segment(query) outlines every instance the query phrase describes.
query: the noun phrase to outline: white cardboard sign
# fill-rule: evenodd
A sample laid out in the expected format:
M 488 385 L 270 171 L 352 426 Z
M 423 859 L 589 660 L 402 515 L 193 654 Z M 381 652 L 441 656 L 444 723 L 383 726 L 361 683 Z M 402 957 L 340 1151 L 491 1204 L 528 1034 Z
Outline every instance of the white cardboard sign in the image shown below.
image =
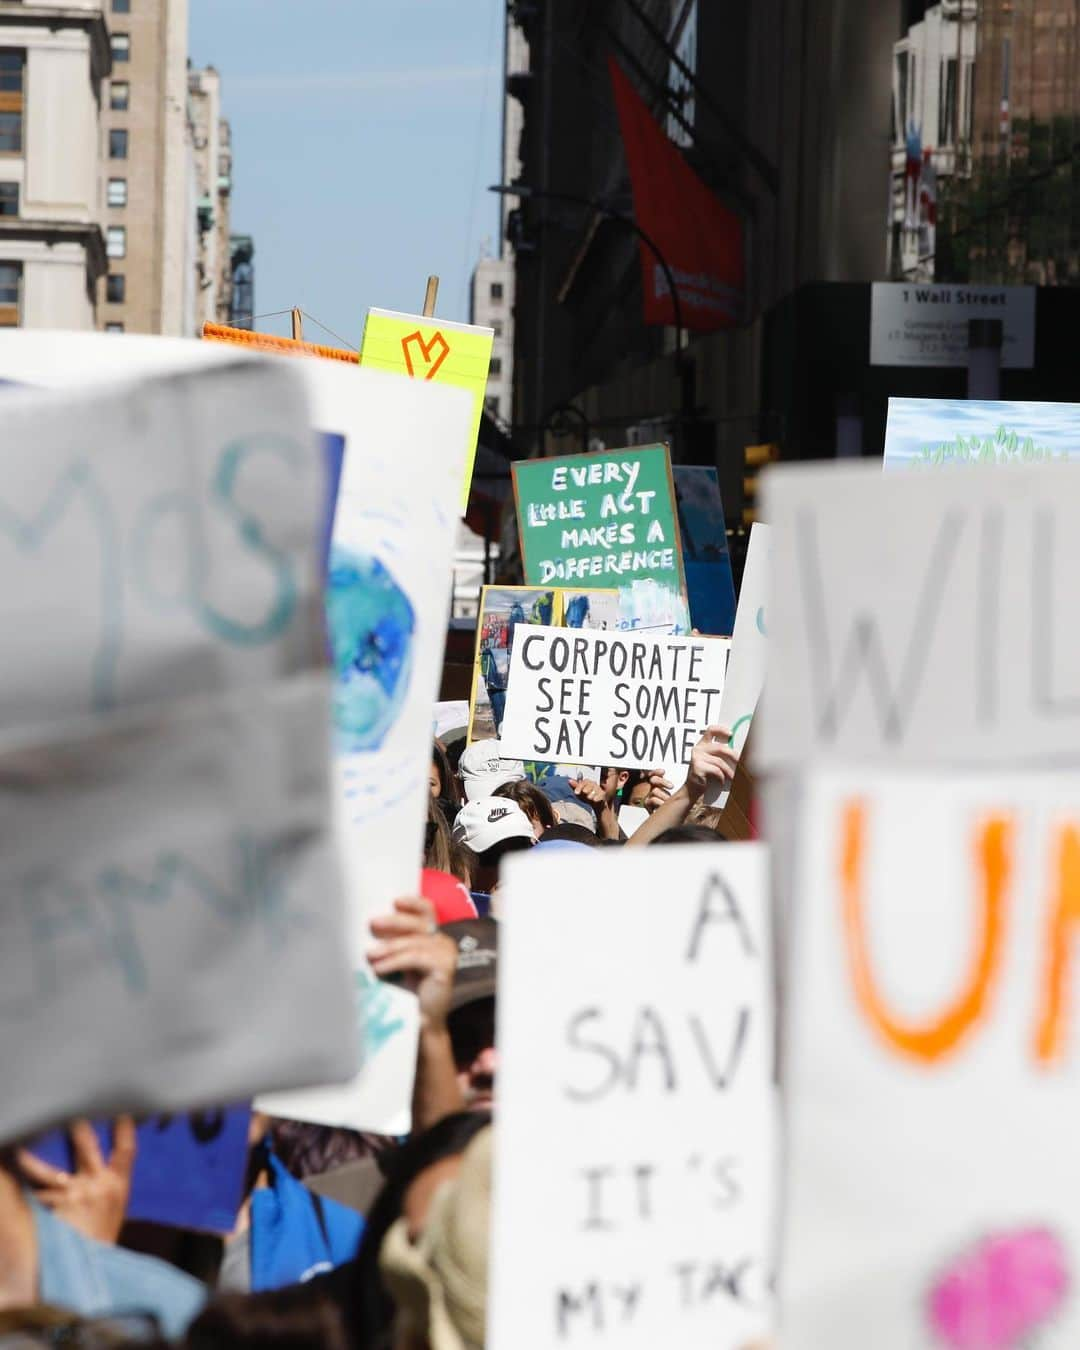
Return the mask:
M 501 930 L 498 1014 L 499 1118 L 496 1132 L 491 1277 L 487 1343 L 491 1350 L 547 1350 L 556 1345 L 644 1350 L 667 1344 L 685 1350 L 738 1350 L 769 1329 L 774 1152 L 772 994 L 765 851 L 749 844 L 566 855 L 514 857 L 507 862 Z
M 769 681 L 764 689 L 758 757 L 770 769 L 829 756 L 962 765 L 1075 761 L 1080 755 L 1080 625 L 1076 624 L 1073 577 L 1080 574 L 1080 502 L 1074 465 L 1066 463 L 978 472 L 944 467 L 932 474 L 882 474 L 879 466 L 787 468 L 766 474 L 765 498 L 773 535 Z
M 472 405 L 467 391 L 316 358 L 263 356 L 264 364 L 303 380 L 316 431 L 342 438 L 344 448 L 331 557 L 347 569 L 330 588 L 336 613 L 356 633 L 354 699 L 334 698 L 336 721 L 345 725 L 350 747 L 336 757 L 338 790 L 333 809 L 346 875 L 348 952 L 354 968 L 358 1018 L 363 1026 L 363 1068 L 346 1088 L 263 1099 L 259 1105 L 271 1112 L 389 1134 L 407 1132 L 418 1028 L 415 997 L 375 979 L 365 961 L 369 919 L 418 886 L 430 767 L 432 707 L 437 697 L 450 599 L 450 575 Z M 218 343 L 113 335 L 17 331 L 0 331 L 0 379 L 67 388 L 163 370 L 216 368 L 236 362 L 236 350 Z M 316 613 L 322 608 L 321 582 L 311 599 Z
M 336 841 L 330 828 L 329 681 L 323 658 L 318 537 L 325 482 L 311 439 L 302 381 L 294 374 L 233 358 L 218 366 L 90 392 L 4 392 L 0 439 L 0 599 L 6 636 L 0 687 L 0 1050 L 5 1069 L 0 1140 L 79 1114 L 165 1112 L 350 1075 L 357 1052 L 352 981 L 344 951 L 344 896 Z
M 794 890 L 797 899 L 785 1044 L 786 1186 L 781 1292 L 782 1350 L 907 1350 L 907 1346 L 1071 1348 L 1080 1341 L 1080 1217 L 1077 1210 L 1080 1031 L 1075 1010 L 1075 928 L 1080 909 L 1080 789 L 1073 775 L 1042 772 L 959 775 L 845 771 L 809 776 L 801 809 Z
M 979 285 L 945 285 L 875 282 L 871 288 L 871 364 L 876 366 L 965 367 L 968 357 L 968 320 L 973 319 L 1000 319 L 1003 324 L 1002 367 L 1028 369 L 1034 366 L 1035 318 L 1035 287 Z
M 522 630 L 513 647 L 501 741 L 505 756 L 527 760 L 575 762 L 621 767 L 663 768 L 679 782 L 685 779 L 691 753 L 704 728 L 719 718 L 730 641 L 716 638 L 655 637 L 645 634 L 567 630 L 537 626 Z
M 741 757 L 765 680 L 768 648 L 767 606 L 771 545 L 768 525 L 754 522 L 751 531 L 740 590 L 726 679 L 718 723 L 730 729 L 733 747 Z M 729 787 L 719 790 L 712 788 L 706 792 L 706 805 L 726 806 L 731 793 Z

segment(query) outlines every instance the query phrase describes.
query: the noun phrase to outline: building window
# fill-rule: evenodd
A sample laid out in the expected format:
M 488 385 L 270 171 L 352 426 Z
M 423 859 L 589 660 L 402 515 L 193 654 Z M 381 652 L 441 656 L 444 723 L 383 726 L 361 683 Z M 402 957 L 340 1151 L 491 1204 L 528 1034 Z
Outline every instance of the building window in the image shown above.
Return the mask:
M 951 146 L 955 141 L 957 129 L 957 63 L 955 59 L 947 59 L 942 61 L 939 88 L 938 147 Z
M 0 153 L 21 154 L 23 149 L 23 129 L 25 52 L 21 50 L 0 50 Z
M 502 371 L 501 364 L 501 358 L 497 357 L 492 357 L 490 361 L 489 371 L 489 375 L 494 376 L 501 375 Z
M 131 7 L 131 0 L 111 0 L 111 9 L 113 13 L 130 13 Z
M 107 257 L 115 259 L 126 257 L 126 228 L 122 226 L 109 226 L 107 230 Z
M 105 332 L 110 333 L 122 333 L 126 330 L 124 324 L 119 322 L 110 322 L 105 324 Z
M 128 198 L 127 193 L 127 180 L 123 178 L 110 178 L 108 182 L 107 195 L 107 203 L 109 207 L 126 207 Z
M 125 278 L 124 274 L 110 274 L 106 280 L 106 298 L 109 303 L 124 303 L 126 291 Z
M 130 62 L 131 42 L 130 35 L 121 33 L 114 33 L 111 38 L 112 59 L 114 63 Z
M 109 159 L 128 159 L 128 131 L 124 129 L 111 129 L 109 133 Z
M 503 284 L 496 282 L 490 284 L 490 296 L 491 300 L 501 300 L 503 297 Z
M 129 107 L 130 95 L 130 84 L 125 81 L 112 81 L 110 85 L 110 108 L 114 111 L 127 111 Z
M 0 216 L 19 216 L 19 184 L 15 182 L 0 182 Z
M 11 327 L 18 326 L 21 294 L 22 268 L 21 263 L 0 263 L 0 327 Z
M 492 324 L 493 333 L 496 338 L 503 336 L 503 326 L 502 321 L 496 320 Z

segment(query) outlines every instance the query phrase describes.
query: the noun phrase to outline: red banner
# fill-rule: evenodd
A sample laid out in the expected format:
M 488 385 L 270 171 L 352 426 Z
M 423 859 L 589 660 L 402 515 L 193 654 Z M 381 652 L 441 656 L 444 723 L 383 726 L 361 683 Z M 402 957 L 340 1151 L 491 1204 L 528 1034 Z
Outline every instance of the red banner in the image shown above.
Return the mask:
M 653 240 L 668 265 L 678 291 L 685 329 L 704 332 L 732 326 L 738 321 L 744 288 L 743 228 L 740 218 L 716 198 L 660 127 L 618 63 L 609 56 L 609 67 L 629 169 L 636 222 Z M 641 248 L 645 323 L 675 325 L 676 314 L 665 273 L 654 252 L 642 241 Z

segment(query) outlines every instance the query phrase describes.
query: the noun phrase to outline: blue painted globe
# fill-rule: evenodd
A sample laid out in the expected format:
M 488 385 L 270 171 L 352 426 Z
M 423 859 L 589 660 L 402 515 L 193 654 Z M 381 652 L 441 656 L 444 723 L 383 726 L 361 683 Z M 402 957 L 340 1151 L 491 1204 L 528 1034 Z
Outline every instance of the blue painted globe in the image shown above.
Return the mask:
M 326 598 L 327 621 L 335 673 L 334 718 L 338 748 L 347 754 L 379 749 L 400 714 L 407 695 L 412 670 L 415 615 L 411 602 L 388 569 L 378 559 L 362 556 L 335 545 L 331 548 Z

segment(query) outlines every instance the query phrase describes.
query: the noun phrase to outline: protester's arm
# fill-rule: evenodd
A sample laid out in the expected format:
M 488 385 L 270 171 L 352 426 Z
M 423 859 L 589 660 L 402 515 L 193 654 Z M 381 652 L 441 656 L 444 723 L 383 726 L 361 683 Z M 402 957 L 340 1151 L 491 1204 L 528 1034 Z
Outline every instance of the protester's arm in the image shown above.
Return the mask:
M 620 833 L 617 816 L 612 807 L 607 801 L 603 787 L 592 779 L 572 780 L 571 785 L 577 797 L 591 807 L 596 815 L 598 837 L 605 839 L 620 839 Z
M 686 782 L 649 816 L 629 840 L 627 846 L 646 846 L 667 830 L 683 824 L 694 804 L 701 798 L 710 782 L 717 780 L 724 782 L 733 779 L 739 756 L 729 745 L 729 733 L 724 727 L 712 726 L 707 728 L 693 750 Z
M 87 1120 L 76 1121 L 70 1128 L 76 1171 L 72 1174 L 50 1166 L 25 1149 L 18 1153 L 18 1165 L 24 1177 L 35 1189 L 35 1197 L 44 1205 L 84 1235 L 102 1242 L 115 1243 L 123 1226 L 129 1197 L 136 1150 L 135 1122 L 130 1116 L 117 1118 L 114 1126 L 112 1150 L 107 1161 L 103 1157 L 95 1130 Z
M 454 940 L 437 931 L 434 912 L 429 902 L 419 896 L 396 900 L 394 913 L 372 920 L 371 931 L 379 941 L 368 951 L 373 971 L 382 978 L 396 974 L 404 976 L 403 985 L 417 994 L 419 1004 L 420 1031 L 413 1099 L 413 1131 L 419 1132 L 464 1107 L 447 1023 L 458 953 Z

